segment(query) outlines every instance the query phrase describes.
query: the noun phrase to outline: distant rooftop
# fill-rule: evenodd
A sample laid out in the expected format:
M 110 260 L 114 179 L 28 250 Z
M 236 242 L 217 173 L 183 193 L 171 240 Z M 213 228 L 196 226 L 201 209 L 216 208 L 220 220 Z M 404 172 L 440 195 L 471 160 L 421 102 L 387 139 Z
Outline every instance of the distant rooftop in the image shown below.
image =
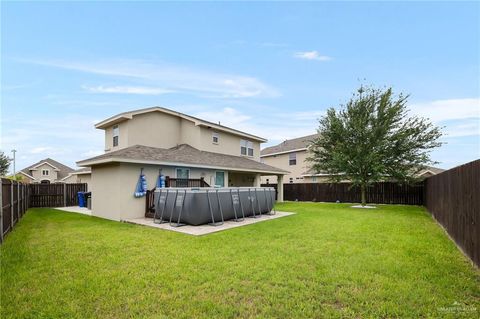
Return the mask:
M 75 171 L 74 169 L 50 158 L 46 158 L 35 163 L 21 170 L 24 174 L 31 175 L 31 171 L 34 170 L 36 166 L 38 166 L 43 163 L 47 163 L 51 166 L 57 169 L 57 179 L 61 179 L 65 177 L 69 174 Z
M 298 150 L 302 150 L 306 149 L 312 140 L 318 137 L 318 133 L 306 136 L 300 137 L 293 139 L 287 140 L 277 145 L 265 148 L 266 149 L 261 150 L 261 156 L 266 156 L 281 153 L 286 153 L 292 151 Z

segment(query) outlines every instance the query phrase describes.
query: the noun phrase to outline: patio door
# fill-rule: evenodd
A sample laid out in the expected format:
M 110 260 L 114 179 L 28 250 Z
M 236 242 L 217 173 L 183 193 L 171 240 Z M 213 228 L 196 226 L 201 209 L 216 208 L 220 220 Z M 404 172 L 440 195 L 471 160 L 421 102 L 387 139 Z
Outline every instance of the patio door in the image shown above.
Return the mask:
M 215 173 L 215 186 L 225 187 L 225 183 L 224 185 L 225 179 L 225 173 L 222 171 L 218 171 L 216 172 Z
M 189 175 L 190 171 L 188 168 L 177 168 L 176 171 L 176 178 L 179 179 L 189 179 Z

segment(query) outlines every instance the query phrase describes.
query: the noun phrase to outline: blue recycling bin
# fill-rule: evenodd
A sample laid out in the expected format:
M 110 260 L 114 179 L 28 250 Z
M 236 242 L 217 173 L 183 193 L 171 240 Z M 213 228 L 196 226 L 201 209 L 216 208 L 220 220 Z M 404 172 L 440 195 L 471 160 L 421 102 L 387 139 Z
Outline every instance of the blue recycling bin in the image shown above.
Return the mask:
M 86 207 L 84 192 L 79 192 L 77 193 L 78 199 L 78 203 L 79 207 Z

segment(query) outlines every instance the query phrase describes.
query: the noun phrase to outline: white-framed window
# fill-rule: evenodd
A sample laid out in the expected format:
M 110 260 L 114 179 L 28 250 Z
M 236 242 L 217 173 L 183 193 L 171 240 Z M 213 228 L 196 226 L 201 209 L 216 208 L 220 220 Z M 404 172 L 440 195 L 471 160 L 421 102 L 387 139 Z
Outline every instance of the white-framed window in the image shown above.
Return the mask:
M 214 144 L 218 144 L 219 142 L 219 133 L 215 132 L 213 132 L 212 135 L 212 143 Z
M 42 169 L 42 176 L 49 176 L 49 169 Z
M 113 128 L 113 147 L 118 146 L 119 142 L 119 129 L 118 125 L 114 125 Z
M 292 152 L 294 153 L 289 153 L 289 165 L 291 166 L 296 165 L 297 161 L 296 160 L 296 152 Z
M 176 178 L 181 179 L 189 179 L 190 169 L 188 168 L 176 168 Z
M 250 156 L 254 157 L 253 142 L 247 140 L 243 140 L 243 138 L 240 142 L 240 153 L 241 155 Z

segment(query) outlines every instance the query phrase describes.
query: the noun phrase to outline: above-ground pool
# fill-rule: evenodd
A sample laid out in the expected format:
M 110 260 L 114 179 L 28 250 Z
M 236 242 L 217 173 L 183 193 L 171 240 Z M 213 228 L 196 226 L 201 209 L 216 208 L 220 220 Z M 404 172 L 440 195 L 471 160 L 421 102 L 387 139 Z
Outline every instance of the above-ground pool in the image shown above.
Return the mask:
M 271 212 L 275 203 L 275 189 L 271 187 L 228 187 L 224 188 L 156 188 L 154 196 L 155 211 L 154 218 L 154 222 L 159 223 L 170 222 L 172 226 L 180 226 L 185 224 L 194 225 L 210 224 L 215 225 L 221 224 L 225 220 L 232 220 L 240 221 L 247 217 L 258 217 L 262 214 L 267 214 Z

